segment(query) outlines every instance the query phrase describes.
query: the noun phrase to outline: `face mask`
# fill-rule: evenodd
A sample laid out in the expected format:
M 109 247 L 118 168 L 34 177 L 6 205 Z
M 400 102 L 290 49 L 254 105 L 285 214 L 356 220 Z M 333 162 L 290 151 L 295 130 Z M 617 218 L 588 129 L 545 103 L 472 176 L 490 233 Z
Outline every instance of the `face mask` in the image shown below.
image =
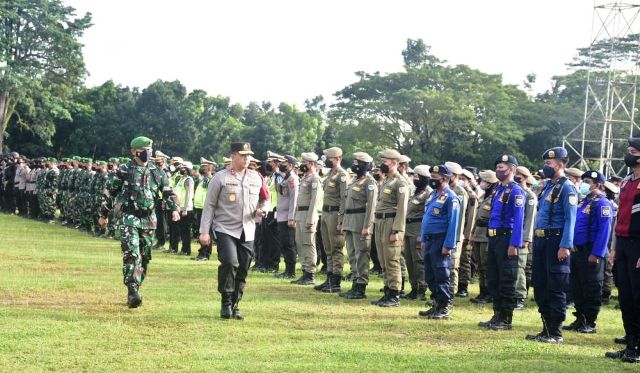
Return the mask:
M 379 168 L 380 168 L 381 173 L 386 174 L 390 173 L 389 172 L 389 167 L 388 165 L 383 163 L 384 164 L 381 164 Z
M 180 172 L 181 175 L 187 175 L 187 170 L 185 169 L 181 169 Z
M 456 183 L 457 186 L 462 187 L 464 188 L 466 185 L 466 181 L 464 180 L 457 180 Z
M 328 168 L 333 168 L 334 165 L 333 160 L 328 159 L 326 160 L 325 161 L 325 166 Z
M 425 189 L 428 184 L 429 180 L 428 178 L 423 176 L 419 176 L 419 179 L 414 179 L 413 182 L 416 188 L 416 191 L 421 191 Z
M 300 166 L 299 169 L 302 173 L 306 173 L 308 170 L 308 166 L 305 164 L 304 164 Z
M 522 177 L 520 176 L 515 176 L 514 179 L 515 182 L 519 184 L 520 183 L 522 182 Z
M 149 151 L 146 149 L 136 153 L 136 156 L 143 162 L 147 162 L 149 157 Z
M 268 172 L 273 172 L 273 170 L 274 170 L 272 165 L 270 164 L 266 164 L 265 166 L 265 170 Z
M 580 194 L 583 196 L 587 196 L 590 192 L 590 188 L 591 189 L 589 185 L 585 183 L 581 183 L 579 187 Z
M 286 173 L 287 171 L 287 166 L 283 164 L 280 164 L 279 167 L 279 171 L 283 173 Z
M 496 171 L 496 178 L 497 176 L 498 180 L 503 181 L 507 179 L 509 175 L 507 171 Z
M 439 190 L 440 186 L 441 186 L 442 182 L 441 180 L 431 179 L 429 181 L 429 185 L 432 189 L 437 190 Z
M 640 158 L 640 156 L 635 156 L 631 154 L 626 154 L 624 157 L 624 162 L 627 167 L 633 168 L 639 164 L 637 163 Z
M 169 168 L 170 172 L 173 173 L 174 173 L 176 169 L 175 166 L 171 165 Z
M 551 178 L 556 174 L 556 170 L 553 167 L 545 165 L 543 168 L 543 173 L 546 178 Z
M 381 177 L 380 174 L 374 174 L 373 176 L 374 180 L 379 181 Z
M 488 189 L 489 185 L 483 180 L 479 183 L 480 189 L 487 191 L 486 190 Z
M 532 189 L 535 190 L 539 189 L 540 185 L 536 182 L 537 183 L 532 184 Z

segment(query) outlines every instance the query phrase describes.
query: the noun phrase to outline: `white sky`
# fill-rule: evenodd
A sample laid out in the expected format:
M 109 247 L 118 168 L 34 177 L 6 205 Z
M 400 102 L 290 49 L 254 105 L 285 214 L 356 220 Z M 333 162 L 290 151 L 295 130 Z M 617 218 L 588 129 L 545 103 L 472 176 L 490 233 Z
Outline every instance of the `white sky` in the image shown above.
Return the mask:
M 519 84 L 532 72 L 538 75 L 537 91 L 547 90 L 550 76 L 567 73 L 565 65 L 575 54 L 576 49 L 590 43 L 593 8 L 593 0 L 421 0 L 368 1 L 242 0 L 64 0 L 80 12 L 92 12 L 94 25 L 83 38 L 85 59 L 90 75 L 86 84 L 96 86 L 111 78 L 118 84 L 143 88 L 157 79 L 170 80 L 179 79 L 189 90 L 203 89 L 211 95 L 229 96 L 233 102 L 244 104 L 253 101 L 289 102 L 301 107 L 305 99 L 321 94 L 330 102 L 333 93 L 356 80 L 355 71 L 394 72 L 402 69 L 402 51 L 408 38 L 422 38 L 436 56 L 453 64 L 466 64 L 487 73 L 502 73 L 506 83 Z

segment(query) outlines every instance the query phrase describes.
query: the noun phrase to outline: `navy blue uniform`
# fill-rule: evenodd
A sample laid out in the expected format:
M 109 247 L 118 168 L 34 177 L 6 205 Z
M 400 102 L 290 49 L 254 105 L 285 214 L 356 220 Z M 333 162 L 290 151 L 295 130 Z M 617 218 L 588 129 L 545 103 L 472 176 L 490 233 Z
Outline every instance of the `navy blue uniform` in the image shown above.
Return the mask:
M 576 208 L 578 201 L 578 195 L 574 184 L 564 178 L 560 178 L 556 181 L 547 183 L 541 193 L 536 221 L 536 230 L 533 244 L 532 277 L 535 299 L 546 327 L 550 324 L 559 335 L 559 326 L 565 320 L 566 306 L 566 293 L 569 289 L 570 273 L 570 256 L 562 261 L 558 260 L 558 254 L 559 248 L 572 249 L 576 216 Z M 555 187 L 563 180 L 562 187 Z M 552 201 L 553 194 L 557 194 Z M 553 191 L 558 188 L 556 193 Z
M 487 233 L 489 237 L 488 242 L 488 250 L 487 272 L 489 288 L 492 292 L 494 313 L 510 323 L 513 310 L 516 304 L 516 287 L 518 271 L 518 255 L 508 257 L 508 248 L 512 246 L 518 248 L 523 247 L 523 231 L 526 196 L 524 190 L 512 181 L 504 185 L 500 184 L 493 199 Z
M 433 191 L 425 203 L 425 213 L 422 221 L 421 240 L 425 245 L 424 257 L 425 279 L 435 301 L 441 304 L 450 304 L 452 297 L 450 289 L 450 255 L 442 255 L 442 248 L 447 248 L 451 252 L 455 250 L 460 209 L 460 201 L 458 196 L 447 186 L 443 192 Z
M 571 257 L 571 290 L 574 298 L 576 313 L 576 328 L 586 325 L 591 328 L 595 328 L 595 324 L 602 302 L 602 291 L 604 276 L 605 259 L 611 230 L 614 211 L 611 203 L 602 192 L 597 192 L 593 195 L 589 195 L 581 201 L 577 208 L 577 214 L 574 235 L 574 247 Z M 591 254 L 601 259 L 597 264 L 589 264 L 588 259 Z

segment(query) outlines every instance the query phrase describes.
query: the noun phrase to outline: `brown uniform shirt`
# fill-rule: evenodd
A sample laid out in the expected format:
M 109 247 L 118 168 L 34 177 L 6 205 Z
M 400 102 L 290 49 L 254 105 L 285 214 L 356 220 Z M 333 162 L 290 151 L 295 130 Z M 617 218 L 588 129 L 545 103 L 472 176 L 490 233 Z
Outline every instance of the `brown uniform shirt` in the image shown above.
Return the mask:
M 410 192 L 404 178 L 396 172 L 395 174 L 386 176 L 380 187 L 376 209 L 376 213 L 387 213 L 396 212 L 392 230 L 398 232 L 404 232 L 406 223 L 407 202 L 408 202 Z

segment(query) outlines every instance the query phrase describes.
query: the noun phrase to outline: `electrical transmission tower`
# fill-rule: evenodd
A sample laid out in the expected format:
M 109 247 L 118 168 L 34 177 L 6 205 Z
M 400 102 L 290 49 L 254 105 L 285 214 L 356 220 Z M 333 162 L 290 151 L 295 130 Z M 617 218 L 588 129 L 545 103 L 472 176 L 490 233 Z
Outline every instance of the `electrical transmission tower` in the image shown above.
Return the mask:
M 626 152 L 627 138 L 633 135 L 634 130 L 640 130 L 635 120 L 637 81 L 640 45 L 637 19 L 640 12 L 640 4 L 630 4 L 618 0 L 594 6 L 591 40 L 587 57 L 588 65 L 583 122 L 577 126 L 564 137 L 563 144 L 572 154 L 572 158 L 578 157 L 571 167 L 578 166 L 584 169 L 596 168 L 608 176 L 622 174 L 626 168 L 622 158 Z

